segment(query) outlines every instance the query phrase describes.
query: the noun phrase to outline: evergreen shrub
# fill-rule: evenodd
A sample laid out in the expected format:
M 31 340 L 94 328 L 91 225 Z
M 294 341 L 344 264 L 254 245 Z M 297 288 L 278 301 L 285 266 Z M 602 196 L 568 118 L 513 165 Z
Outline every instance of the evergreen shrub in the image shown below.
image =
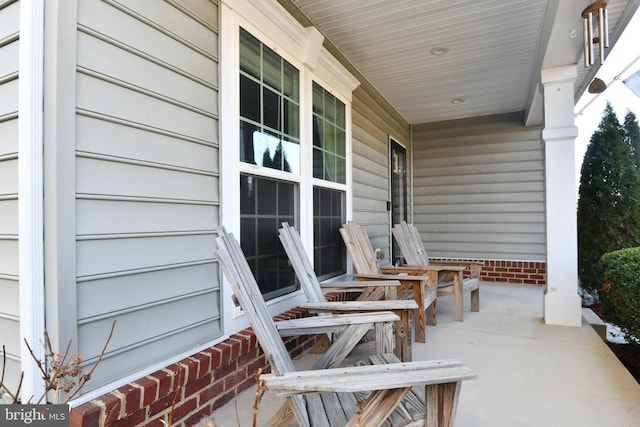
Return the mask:
M 597 267 L 601 277 L 602 288 L 600 290 L 600 297 L 605 315 L 608 321 L 620 327 L 629 343 L 640 344 L 640 247 L 634 247 L 605 253 L 599 261 Z

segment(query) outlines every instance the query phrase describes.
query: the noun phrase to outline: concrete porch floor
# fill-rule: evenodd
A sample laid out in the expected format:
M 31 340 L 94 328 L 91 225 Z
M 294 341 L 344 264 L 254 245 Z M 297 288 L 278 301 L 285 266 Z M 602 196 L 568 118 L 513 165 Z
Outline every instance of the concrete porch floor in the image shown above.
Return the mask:
M 438 326 L 427 328 L 427 344 L 412 342 L 413 360 L 457 358 L 478 373 L 478 379 L 463 383 L 454 426 L 521 426 L 566 427 L 571 426 L 640 427 L 640 386 L 628 372 L 588 323 L 584 320 L 581 328 L 550 326 L 543 323 L 543 288 L 501 284 L 482 283 L 480 293 L 480 312 L 469 312 L 469 297 L 465 298 L 464 322 L 453 322 L 453 297 L 438 298 Z M 217 427 L 251 426 L 255 389 L 250 388 L 211 415 Z M 258 425 L 262 426 L 284 401 L 268 390 L 261 400 L 258 413 Z M 315 355 L 307 354 L 295 362 L 300 370 L 312 365 Z

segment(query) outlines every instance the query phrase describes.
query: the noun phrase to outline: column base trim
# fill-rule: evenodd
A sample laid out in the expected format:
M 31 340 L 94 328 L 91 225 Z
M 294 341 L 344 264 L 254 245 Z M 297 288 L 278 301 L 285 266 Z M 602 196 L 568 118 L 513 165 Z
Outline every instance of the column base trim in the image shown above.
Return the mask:
M 582 315 L 581 298 L 577 295 L 570 295 L 554 294 L 545 292 L 544 299 L 544 316 L 545 324 L 564 326 L 582 327 Z

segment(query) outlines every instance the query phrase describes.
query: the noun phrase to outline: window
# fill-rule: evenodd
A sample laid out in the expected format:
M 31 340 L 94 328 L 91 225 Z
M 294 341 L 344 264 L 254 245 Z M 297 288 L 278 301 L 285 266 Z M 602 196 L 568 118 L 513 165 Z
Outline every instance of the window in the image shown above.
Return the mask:
M 350 93 L 351 88 L 345 89 L 343 75 L 328 73 L 324 70 L 336 70 L 335 65 L 319 68 L 319 74 L 298 62 L 297 57 L 277 48 L 270 49 L 277 43 L 261 41 L 248 23 L 246 28 L 238 26 L 239 90 L 236 124 L 239 134 L 237 141 L 240 186 L 239 199 L 239 211 L 240 243 L 265 298 L 272 299 L 296 290 L 298 285 L 278 236 L 279 223 L 285 221 L 302 231 L 313 232 L 313 239 L 301 232 L 303 239 L 314 251 L 314 263 L 319 278 L 330 278 L 346 272 L 346 251 L 338 230 L 346 219 L 348 170 L 347 165 L 348 112 L 346 103 L 331 91 L 337 87 L 339 93 Z M 229 212 L 236 217 L 237 210 Z
M 268 168 L 296 174 L 300 174 L 300 130 L 299 71 L 289 63 L 241 27 L 240 32 L 240 161 Z M 279 223 L 286 221 L 296 225 L 297 197 L 298 185 L 270 177 L 240 174 L 240 244 L 266 300 L 283 295 L 296 289 L 295 276 L 278 238 Z
M 346 134 L 345 125 L 346 119 L 345 104 L 331 94 L 320 85 L 313 81 L 313 176 L 319 180 L 342 184 L 346 184 Z M 338 230 L 345 221 L 345 190 L 322 188 L 322 182 L 318 180 L 313 192 L 314 214 L 314 268 L 317 276 L 321 279 L 333 277 L 346 272 L 345 251 L 344 245 Z

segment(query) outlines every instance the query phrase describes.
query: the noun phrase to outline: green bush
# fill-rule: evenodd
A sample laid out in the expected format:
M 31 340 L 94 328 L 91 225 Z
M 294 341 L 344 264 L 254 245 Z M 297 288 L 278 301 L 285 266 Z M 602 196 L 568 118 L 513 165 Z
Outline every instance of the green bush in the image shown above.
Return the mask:
M 640 345 L 640 247 L 634 247 L 611 252 L 604 254 L 598 262 L 597 270 L 600 274 L 602 286 L 600 297 L 607 320 L 621 328 L 628 342 Z

